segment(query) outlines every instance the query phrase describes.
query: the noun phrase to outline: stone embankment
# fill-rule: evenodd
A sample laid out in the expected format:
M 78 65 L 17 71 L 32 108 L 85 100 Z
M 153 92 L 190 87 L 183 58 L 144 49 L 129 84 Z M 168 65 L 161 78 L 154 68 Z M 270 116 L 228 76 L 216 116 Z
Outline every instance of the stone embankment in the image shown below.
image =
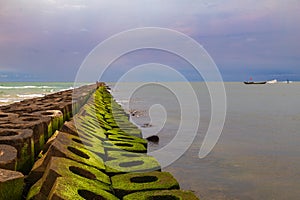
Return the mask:
M 75 91 L 70 90 L 48 95 L 42 98 L 27 100 L 6 106 L 0 107 L 0 199 L 20 199 L 37 200 L 52 199 L 67 200 L 84 199 L 88 200 L 95 199 L 122 199 L 129 200 L 133 199 L 148 200 L 152 199 L 156 200 L 163 199 L 175 200 L 179 199 L 188 200 L 198 199 L 192 192 L 180 190 L 180 186 L 174 177 L 169 172 L 162 172 L 159 164 L 155 158 L 147 155 L 147 141 L 142 138 L 141 131 L 129 121 L 129 115 L 116 103 L 104 84 L 79 87 Z

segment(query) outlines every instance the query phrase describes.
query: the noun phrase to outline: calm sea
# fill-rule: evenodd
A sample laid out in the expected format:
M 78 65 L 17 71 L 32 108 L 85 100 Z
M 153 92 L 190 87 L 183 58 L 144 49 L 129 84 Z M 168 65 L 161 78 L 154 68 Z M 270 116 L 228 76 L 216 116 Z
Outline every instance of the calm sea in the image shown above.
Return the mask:
M 193 114 L 195 109 L 187 108 L 192 115 L 185 121 L 181 121 L 180 103 L 176 97 L 176 92 L 172 92 L 156 83 L 139 87 L 139 83 L 127 83 L 129 88 L 138 87 L 129 100 L 126 89 L 118 90 L 112 90 L 113 94 L 118 101 L 130 111 L 135 113 L 132 121 L 141 126 L 146 124 L 147 128 L 142 128 L 144 135 L 157 134 L 160 138 L 159 143 L 150 145 L 149 151 L 155 151 L 162 148 L 170 142 L 176 134 L 180 123 L 199 123 L 196 137 L 184 155 L 163 170 L 171 172 L 179 182 L 182 189 L 194 191 L 201 199 L 273 199 L 300 199 L 300 105 L 300 83 L 293 82 L 289 84 L 283 83 L 260 85 L 245 85 L 241 83 L 225 83 L 227 99 L 227 112 L 226 119 L 222 134 L 212 152 L 203 159 L 199 159 L 198 153 L 209 124 L 211 115 L 211 109 L 210 96 L 204 83 L 192 83 L 194 89 L 197 94 L 200 110 L 200 121 L 195 121 Z M 153 113 L 149 116 L 149 107 L 160 104 L 164 109 L 161 115 Z M 182 83 L 172 83 L 174 87 L 180 90 L 185 90 Z M 161 121 L 166 121 L 161 128 Z M 180 143 L 178 149 L 182 148 Z M 192 98 L 186 95 L 187 99 Z
M 227 112 L 226 119 L 222 134 L 212 152 L 203 159 L 199 159 L 198 153 L 209 124 L 211 115 L 211 109 L 210 96 L 205 83 L 191 83 L 197 96 L 200 110 L 200 121 L 194 120 L 195 107 L 186 107 L 191 116 L 182 122 L 180 104 L 176 92 L 161 86 L 157 82 L 140 87 L 140 83 L 124 83 L 125 87 L 121 90 L 117 90 L 112 86 L 112 92 L 115 98 L 129 111 L 136 114 L 132 118 L 133 122 L 140 126 L 145 136 L 156 134 L 161 138 L 158 144 L 150 144 L 149 151 L 153 152 L 162 148 L 172 141 L 181 123 L 189 124 L 194 123 L 199 123 L 197 134 L 189 148 L 181 157 L 163 170 L 171 172 L 179 182 L 182 189 L 194 191 L 203 200 L 220 199 L 275 199 L 300 199 L 300 108 L 299 104 L 300 94 L 300 83 L 295 82 L 288 84 L 283 83 L 260 85 L 245 85 L 241 83 L 225 83 L 227 99 Z M 49 93 L 72 88 L 73 83 L 0 83 L 0 105 L 7 104 L 27 98 L 42 96 Z M 182 91 L 186 90 L 183 83 L 171 83 L 172 87 Z M 137 87 L 131 97 L 128 97 L 129 89 Z M 151 112 L 151 119 L 149 113 L 154 106 L 158 112 Z M 178 145 L 178 151 L 184 147 L 184 143 Z M 186 95 L 187 101 L 192 97 Z M 149 126 L 143 129 L 143 125 Z
M 37 97 L 41 97 L 47 94 L 56 92 L 72 88 L 74 83 L 72 82 L 0 82 L 0 106 L 20 101 L 24 99 L 32 98 Z

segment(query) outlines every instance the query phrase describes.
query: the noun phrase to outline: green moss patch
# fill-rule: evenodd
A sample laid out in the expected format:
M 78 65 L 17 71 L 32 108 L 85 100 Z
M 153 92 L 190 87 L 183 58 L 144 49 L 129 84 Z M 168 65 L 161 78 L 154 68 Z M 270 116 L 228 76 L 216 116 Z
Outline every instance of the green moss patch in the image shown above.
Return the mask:
M 146 153 L 147 151 L 147 149 L 143 144 L 139 143 L 132 142 L 116 141 L 106 141 L 103 143 L 105 148 L 112 150 L 123 150 L 131 152 L 140 153 Z
M 88 150 L 84 147 L 74 143 L 67 145 L 62 143 L 58 141 L 55 141 L 50 147 L 47 154 L 47 158 L 45 158 L 46 163 L 48 163 L 50 158 L 53 156 L 59 157 L 63 157 L 71 159 L 78 162 L 92 166 L 97 168 L 100 170 L 104 170 L 105 168 L 102 158 L 94 153 Z
M 160 172 L 154 171 L 156 172 L 140 173 L 130 173 L 118 175 L 111 177 L 112 185 L 113 188 L 117 196 L 122 197 L 128 194 L 140 191 L 157 190 L 178 189 L 179 189 L 179 185 L 175 178 L 169 173 L 167 172 Z
M 22 196 L 23 189 L 24 183 L 24 178 L 23 174 L 19 172 L 2 169 L 0 169 L 0 199 L 6 200 L 20 200 Z
M 147 147 L 147 141 L 141 138 L 133 136 L 127 135 L 123 135 L 119 134 L 117 135 L 109 135 L 108 138 L 109 140 L 114 141 L 130 142 L 138 143 L 142 144 L 146 149 Z
M 122 173 L 135 172 L 143 172 L 160 171 L 161 169 L 159 164 L 155 158 L 150 156 L 130 157 L 123 157 L 123 156 L 116 159 L 107 161 L 105 163 L 106 169 L 106 173 L 110 174 L 108 175 L 113 175 Z
M 131 200 L 135 199 L 142 200 L 199 200 L 192 192 L 180 190 L 156 190 L 152 191 L 138 192 L 124 196 L 123 200 Z
M 72 182 L 76 182 L 80 181 L 86 183 L 87 185 L 92 184 L 97 184 L 99 189 L 107 190 L 108 191 L 112 191 L 109 185 L 110 181 L 108 176 L 102 172 L 92 167 L 87 166 L 83 164 L 78 163 L 68 159 L 55 157 L 52 157 L 43 175 L 42 179 L 35 184 L 29 193 L 29 196 L 48 196 L 57 178 L 62 177 L 67 178 Z
M 81 181 L 80 180 L 76 181 L 73 180 L 68 178 L 58 178 L 53 186 L 48 199 L 74 200 L 85 200 L 89 199 L 110 200 L 117 200 L 119 199 L 109 192 L 105 191 L 106 190 L 101 189 L 101 184 L 99 187 L 99 184 L 95 182 L 91 182 Z

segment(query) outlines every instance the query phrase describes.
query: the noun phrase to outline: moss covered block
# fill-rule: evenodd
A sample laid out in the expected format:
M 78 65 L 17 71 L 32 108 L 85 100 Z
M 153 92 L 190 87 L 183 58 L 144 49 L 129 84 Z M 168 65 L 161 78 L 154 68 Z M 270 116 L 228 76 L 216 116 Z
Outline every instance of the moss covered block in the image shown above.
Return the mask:
M 102 189 L 101 188 L 97 182 L 85 181 L 77 180 L 75 181 L 71 179 L 67 178 L 58 178 L 55 182 L 49 195 L 49 199 L 52 200 L 84 200 L 90 199 L 90 200 L 94 199 L 105 200 L 118 200 L 118 198 L 109 192 Z
M 114 175 L 123 173 L 134 172 L 143 172 L 160 171 L 161 169 L 160 165 L 154 157 L 149 156 L 145 155 L 146 156 L 141 156 L 137 157 L 121 156 L 117 159 L 109 160 L 105 162 L 106 169 L 106 173 L 111 176 Z
M 42 171 L 48 164 L 52 156 L 53 157 L 61 157 L 68 158 L 75 161 L 95 167 L 99 169 L 100 170 L 104 170 L 105 168 L 104 163 L 102 158 L 96 154 L 88 150 L 82 145 L 78 144 L 74 142 L 68 143 L 70 144 L 62 143 L 56 139 L 51 145 L 48 150 L 46 154 L 42 157 L 42 161 L 38 164 L 40 165 L 35 165 L 33 169 L 35 170 Z
M 43 181 L 42 179 L 39 179 L 30 189 L 27 195 L 26 200 L 42 200 L 47 199 L 47 195 L 44 194 L 40 192 L 42 187 Z
M 130 173 L 118 175 L 111 177 L 112 185 L 116 195 L 121 198 L 122 197 L 128 194 L 140 191 L 158 190 L 162 190 L 179 189 L 179 185 L 175 178 L 169 173 L 167 172 L 160 172 L 154 171 L 156 172 L 138 173 Z
M 188 191 L 178 190 L 155 190 L 153 191 L 137 192 L 124 196 L 123 200 L 147 200 L 199 200 L 199 198 L 195 196 L 192 192 Z
M 86 148 L 88 150 L 96 154 L 102 158 L 106 157 L 105 156 L 105 152 L 103 144 L 103 142 L 97 138 L 93 137 L 88 138 L 83 135 L 82 136 L 78 136 L 70 135 L 70 134 L 59 131 L 57 131 L 58 133 L 55 140 L 56 140 L 63 144 L 70 145 L 78 145 L 78 147 Z
M 147 154 L 137 153 L 130 152 L 122 150 L 118 151 L 112 150 L 108 150 L 106 151 L 107 159 L 107 160 L 111 160 L 118 159 L 122 157 L 148 157 L 148 155 Z
M 74 120 L 74 126 L 75 126 L 78 133 L 78 135 L 87 134 L 91 135 L 101 140 L 105 140 L 106 138 L 105 131 L 97 120 L 96 122 L 88 119 L 90 119 L 90 117 L 84 117 L 86 118 L 80 117 L 75 117 Z
M 34 140 L 33 131 L 29 129 L 6 129 L 4 128 L 0 130 L 0 144 L 4 144 L 14 146 L 17 150 L 17 165 L 16 169 L 24 173 L 28 173 L 32 166 L 34 161 Z
M 14 171 L 3 169 L 0 168 L 0 199 L 7 200 L 19 200 L 22 198 L 22 194 L 24 185 L 24 177 L 22 173 L 15 171 Z
M 10 145 L 6 145 L 0 144 L 0 168 L 5 169 L 12 170 L 16 170 L 17 162 L 17 149 Z
M 103 142 L 104 147 L 108 149 L 115 150 L 123 150 L 131 152 L 140 153 L 146 153 L 147 151 L 147 149 L 143 144 L 134 142 L 122 141 L 107 141 Z
M 88 166 L 81 163 L 76 162 L 69 159 L 56 157 L 52 157 L 43 175 L 42 179 L 32 186 L 29 193 L 32 199 L 33 195 L 35 199 L 40 196 L 48 196 L 57 178 L 61 177 L 68 178 L 72 182 L 77 182 L 79 181 L 88 183 L 97 183 L 99 189 L 108 190 L 106 191 L 111 191 L 110 184 L 110 180 L 108 176 L 99 170 L 93 167 Z
M 117 134 L 119 135 L 110 135 L 109 134 L 108 139 L 112 141 L 117 141 L 130 142 L 139 143 L 143 145 L 144 145 L 145 148 L 147 148 L 147 141 L 144 139 L 137 137 L 129 135 L 123 135 Z
M 44 110 L 46 111 L 41 111 L 33 113 L 34 114 L 38 114 L 38 115 L 51 117 L 52 123 L 52 132 L 54 132 L 56 130 L 60 129 L 63 124 L 63 113 L 59 110 Z
M 132 135 L 133 136 L 142 138 L 142 133 L 140 129 L 136 128 L 132 128 L 120 127 L 120 131 L 121 131 L 128 135 Z
M 45 135 L 49 134 L 48 133 L 48 127 L 46 121 L 44 121 L 44 118 L 32 117 L 21 117 L 14 119 L 14 120 L 7 124 L 0 124 L 0 129 L 31 129 L 33 133 L 34 149 L 35 156 L 37 156 L 41 150 L 42 150 L 45 143 Z

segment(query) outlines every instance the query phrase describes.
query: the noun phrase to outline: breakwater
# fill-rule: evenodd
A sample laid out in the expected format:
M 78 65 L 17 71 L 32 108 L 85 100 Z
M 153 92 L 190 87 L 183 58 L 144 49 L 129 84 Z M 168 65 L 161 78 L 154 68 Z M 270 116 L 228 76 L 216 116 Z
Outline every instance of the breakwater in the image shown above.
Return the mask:
M 98 84 L 77 88 L 75 92 L 71 90 L 48 95 L 42 98 L 27 100 L 0 108 L 0 199 L 146 199 L 198 199 L 192 192 L 180 190 L 179 184 L 170 173 L 162 172 L 159 164 L 155 158 L 147 155 L 147 141 L 142 138 L 141 131 L 129 121 L 129 115 L 116 103 L 104 84 Z

